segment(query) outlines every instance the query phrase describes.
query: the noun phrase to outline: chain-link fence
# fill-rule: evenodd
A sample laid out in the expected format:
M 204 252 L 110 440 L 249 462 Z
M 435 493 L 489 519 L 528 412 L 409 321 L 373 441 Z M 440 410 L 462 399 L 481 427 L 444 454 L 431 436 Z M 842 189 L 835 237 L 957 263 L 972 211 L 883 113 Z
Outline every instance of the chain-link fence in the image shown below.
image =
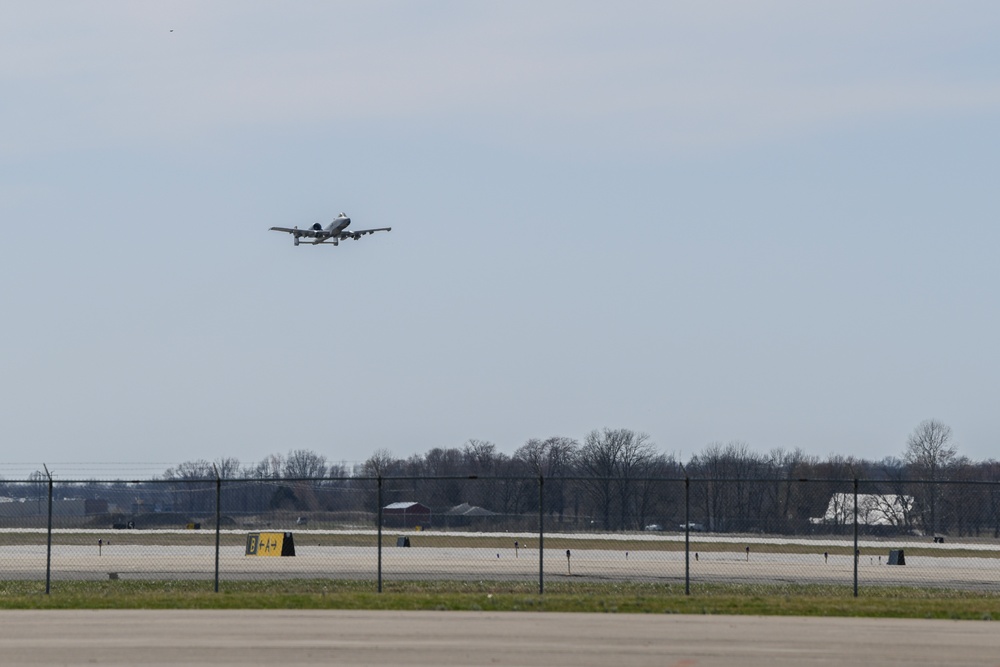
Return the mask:
M 216 590 L 227 582 L 270 579 L 352 580 L 382 591 L 412 581 L 501 581 L 542 592 L 553 583 L 570 592 L 575 584 L 610 582 L 665 583 L 695 594 L 700 590 L 775 587 L 885 595 L 904 589 L 927 588 L 1000 592 L 1000 483 L 931 481 L 560 478 L 520 477 L 422 477 L 307 479 L 204 479 L 115 482 L 67 481 L 39 477 L 25 482 L 3 482 L 0 506 L 0 580 L 38 580 L 48 590 L 66 580 L 142 579 L 150 581 L 203 580 Z

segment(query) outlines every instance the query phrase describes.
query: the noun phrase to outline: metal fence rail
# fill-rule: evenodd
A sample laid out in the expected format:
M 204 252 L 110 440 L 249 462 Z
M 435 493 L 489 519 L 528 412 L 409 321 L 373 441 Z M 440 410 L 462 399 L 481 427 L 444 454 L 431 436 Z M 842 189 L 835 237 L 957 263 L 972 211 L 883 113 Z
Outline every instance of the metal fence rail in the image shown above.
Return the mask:
M 203 580 L 218 592 L 221 582 L 272 579 L 352 580 L 369 582 L 378 592 L 414 580 L 507 582 L 542 592 L 554 581 L 565 587 L 595 582 L 629 582 L 682 586 L 687 594 L 711 587 L 790 587 L 884 595 L 903 589 L 930 588 L 1000 592 L 1000 483 L 912 480 L 503 477 L 418 477 L 140 480 L 124 481 L 55 480 L 50 477 L 0 484 L 0 580 L 44 581 L 45 593 L 62 582 L 116 579 Z

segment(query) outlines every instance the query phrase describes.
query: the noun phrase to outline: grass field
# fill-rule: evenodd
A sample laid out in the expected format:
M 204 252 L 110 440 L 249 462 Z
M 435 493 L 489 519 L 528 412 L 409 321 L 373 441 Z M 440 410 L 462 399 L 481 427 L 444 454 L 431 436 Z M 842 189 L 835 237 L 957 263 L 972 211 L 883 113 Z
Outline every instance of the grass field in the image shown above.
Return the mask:
M 40 582 L 0 581 L 0 609 L 342 609 L 589 612 L 593 613 L 724 614 L 921 618 L 979 620 L 1000 619 L 1000 595 L 965 591 L 912 588 L 869 588 L 856 599 L 849 588 L 811 585 L 699 585 L 697 595 L 685 596 L 683 585 L 634 583 L 550 584 L 541 596 L 533 584 L 483 581 L 473 582 L 390 582 L 380 594 L 372 582 L 317 579 L 253 582 L 225 582 L 216 594 L 210 581 L 146 581 L 56 582 L 47 596 Z

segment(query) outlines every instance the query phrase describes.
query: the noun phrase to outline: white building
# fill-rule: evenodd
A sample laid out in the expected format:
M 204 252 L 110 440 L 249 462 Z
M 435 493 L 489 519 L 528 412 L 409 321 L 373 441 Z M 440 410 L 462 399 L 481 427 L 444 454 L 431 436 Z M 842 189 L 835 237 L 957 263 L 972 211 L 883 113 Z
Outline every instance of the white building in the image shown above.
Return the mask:
M 903 527 L 911 525 L 913 521 L 914 498 L 910 496 L 887 494 L 858 494 L 858 525 Z M 824 516 L 810 519 L 812 524 L 837 525 L 851 525 L 854 521 L 854 493 L 833 493 Z

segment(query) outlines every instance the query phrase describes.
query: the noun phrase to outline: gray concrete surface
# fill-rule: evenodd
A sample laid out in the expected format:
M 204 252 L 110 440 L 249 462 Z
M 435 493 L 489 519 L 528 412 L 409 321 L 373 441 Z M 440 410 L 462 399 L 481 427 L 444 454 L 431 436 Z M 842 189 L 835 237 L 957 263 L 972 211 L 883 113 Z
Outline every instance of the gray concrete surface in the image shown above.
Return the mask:
M 117 531 L 76 529 L 55 531 L 52 552 L 53 581 L 107 579 L 112 572 L 124 579 L 213 579 L 215 562 L 215 531 L 164 529 Z M 691 554 L 691 585 L 706 583 L 853 585 L 853 558 L 842 551 L 854 543 L 849 536 L 828 536 L 819 538 L 698 534 L 697 541 L 732 545 L 732 549 Z M 497 580 L 537 582 L 539 553 L 534 535 L 469 532 L 396 531 L 412 538 L 413 548 L 385 547 L 382 555 L 384 580 Z M 1000 545 L 994 540 L 950 540 L 946 545 L 913 538 L 882 540 L 860 540 L 859 586 L 930 586 L 1000 593 Z M 243 546 L 223 546 L 220 555 L 221 581 L 307 577 L 374 580 L 378 577 L 374 530 L 307 530 L 296 530 L 296 558 L 258 558 L 245 556 Z M 555 538 L 573 541 L 571 575 L 564 548 L 545 550 L 546 581 L 641 581 L 679 583 L 684 581 L 685 564 L 683 551 L 651 549 L 632 551 L 607 547 L 617 541 L 644 542 L 677 548 L 684 535 L 649 531 L 636 534 L 548 534 Z M 0 528 L 0 550 L 0 579 L 44 580 L 47 558 L 45 529 Z M 372 537 L 372 546 L 335 546 L 322 543 L 333 535 Z M 909 551 L 905 568 L 887 565 L 889 548 L 920 547 L 919 555 Z M 496 539 L 496 546 L 488 548 L 462 546 L 464 537 Z M 788 551 L 758 551 L 756 545 L 789 545 Z M 247 536 L 244 530 L 225 530 L 226 535 Z M 443 538 L 454 538 L 454 546 L 441 546 Z M 799 553 L 803 544 L 811 547 L 811 552 Z M 427 546 L 427 539 L 437 539 L 436 546 Z M 588 548 L 598 538 L 601 548 Z M 515 537 L 522 548 L 512 549 Z M 834 550 L 827 560 L 822 554 Z
M 97 546 L 57 545 L 52 548 L 52 580 L 106 579 L 111 571 L 124 579 L 211 579 L 214 575 L 214 546 L 130 545 L 116 544 L 104 546 L 99 555 Z M 538 550 L 467 548 L 384 548 L 383 553 L 383 576 L 386 581 L 414 579 L 538 581 Z M 702 553 L 697 560 L 691 556 L 691 583 L 739 583 L 853 584 L 853 561 L 850 556 L 834 555 L 825 561 L 822 554 L 764 553 L 736 551 Z M 258 558 L 245 556 L 243 547 L 222 547 L 220 557 L 220 576 L 223 581 L 262 578 L 314 577 L 375 580 L 377 576 L 377 555 L 375 547 L 322 547 L 300 543 L 295 558 Z M 887 554 L 864 554 L 859 563 L 859 585 L 936 586 L 947 588 L 1000 592 L 1000 558 L 908 556 L 906 567 L 887 565 Z M 618 551 L 602 549 L 573 549 L 570 580 L 684 582 L 684 553 L 675 551 Z M 0 579 L 44 579 L 46 553 L 44 545 L 13 545 L 0 547 Z M 564 550 L 545 549 L 546 581 L 566 581 L 570 572 Z
M 328 611 L 100 611 L 0 611 L 0 665 L 269 665 L 286 667 L 300 665 L 494 665 L 559 667 L 656 665 L 666 667 L 706 667 L 736 665 L 752 667 L 875 665 L 882 667 L 957 666 L 1000 667 L 1000 630 L 994 622 L 880 619 L 527 613 Z

